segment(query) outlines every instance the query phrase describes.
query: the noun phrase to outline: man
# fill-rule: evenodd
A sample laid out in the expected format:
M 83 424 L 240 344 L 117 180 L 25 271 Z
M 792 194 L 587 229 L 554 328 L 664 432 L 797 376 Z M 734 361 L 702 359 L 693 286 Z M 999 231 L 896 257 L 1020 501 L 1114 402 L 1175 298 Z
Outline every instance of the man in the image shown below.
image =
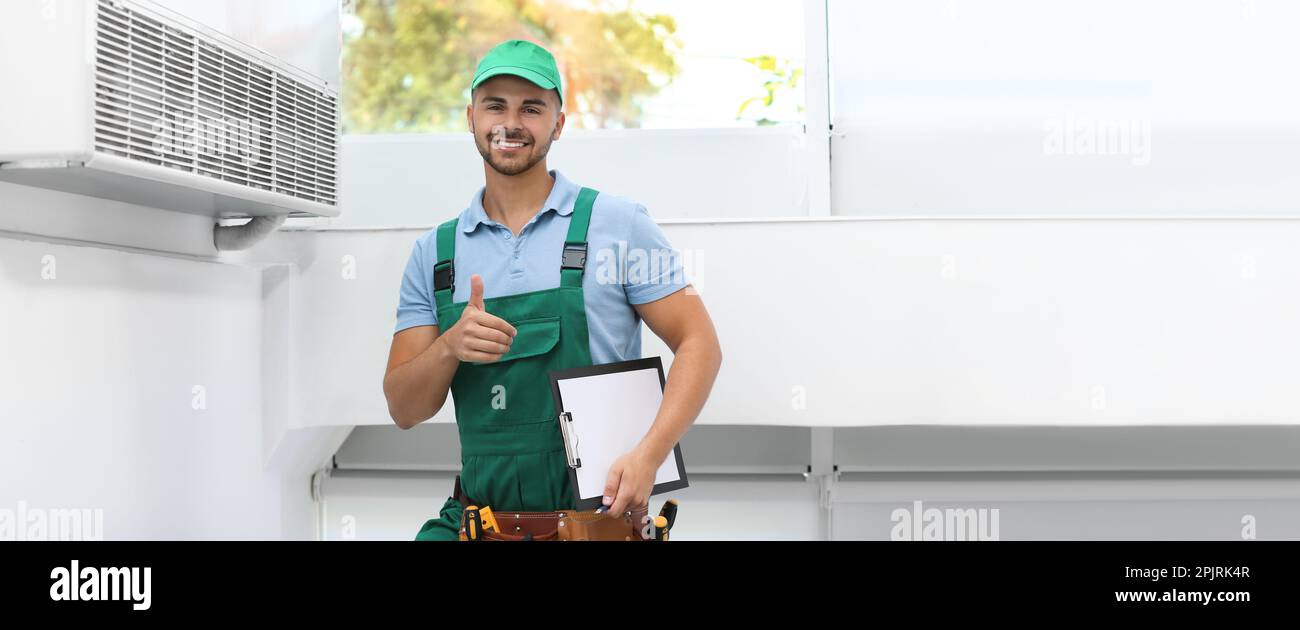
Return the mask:
M 566 461 L 547 378 L 551 370 L 640 358 L 640 320 L 644 321 L 675 353 L 661 407 L 651 429 L 634 449 L 618 458 L 608 472 L 603 503 L 613 515 L 647 506 L 656 471 L 702 409 L 721 363 L 721 350 L 708 313 L 682 271 L 680 258 L 643 207 L 627 199 L 579 187 L 557 171 L 548 171 L 545 158 L 552 143 L 560 138 L 565 120 L 561 79 L 552 54 L 535 44 L 514 39 L 498 45 L 481 60 L 472 83 L 467 120 L 484 165 L 486 183 L 459 217 L 423 235 L 415 244 L 402 281 L 397 323 L 383 386 L 391 417 L 404 430 L 431 418 L 453 394 L 462 449 L 461 495 L 501 511 L 549 511 L 574 508 Z M 416 535 L 420 540 L 456 540 L 463 506 L 453 495 Z M 638 255 L 642 262 L 667 260 L 669 265 L 625 265 Z

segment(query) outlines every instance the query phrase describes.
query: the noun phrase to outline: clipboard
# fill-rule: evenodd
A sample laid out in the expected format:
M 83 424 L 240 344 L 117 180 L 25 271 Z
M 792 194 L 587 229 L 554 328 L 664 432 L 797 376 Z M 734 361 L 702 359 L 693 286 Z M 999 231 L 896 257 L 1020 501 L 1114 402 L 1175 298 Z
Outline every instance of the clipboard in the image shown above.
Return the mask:
M 569 467 L 568 472 L 577 510 L 588 510 L 600 507 L 610 464 L 637 444 L 652 427 L 662 401 L 665 380 L 661 357 L 647 358 L 553 371 L 548 374 Z M 652 495 L 689 487 L 679 443 L 658 469 Z

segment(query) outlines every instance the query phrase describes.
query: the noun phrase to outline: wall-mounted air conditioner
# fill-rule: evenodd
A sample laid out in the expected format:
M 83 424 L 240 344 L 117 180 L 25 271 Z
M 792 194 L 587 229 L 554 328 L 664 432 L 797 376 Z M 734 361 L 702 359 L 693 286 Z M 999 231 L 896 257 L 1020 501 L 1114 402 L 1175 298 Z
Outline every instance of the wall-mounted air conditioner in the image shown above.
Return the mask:
M 267 216 L 338 216 L 339 90 L 322 79 L 180 15 L 144 0 L 5 0 L 0 3 L 0 180 L 216 217 Z

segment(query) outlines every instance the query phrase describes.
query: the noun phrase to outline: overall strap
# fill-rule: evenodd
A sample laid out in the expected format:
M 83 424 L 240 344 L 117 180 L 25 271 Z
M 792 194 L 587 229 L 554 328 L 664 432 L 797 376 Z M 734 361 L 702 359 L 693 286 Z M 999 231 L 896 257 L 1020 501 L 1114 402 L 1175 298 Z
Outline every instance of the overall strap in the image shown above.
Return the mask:
M 583 273 L 587 256 L 587 233 L 594 202 L 599 192 L 593 189 L 584 187 L 580 191 L 573 210 L 569 227 L 561 258 L 561 287 L 570 287 L 581 288 Z
M 452 303 L 455 276 L 454 269 L 455 235 L 458 225 L 458 218 L 453 218 L 443 223 L 437 228 L 436 241 L 436 248 L 439 259 L 434 266 L 433 280 L 436 308 L 440 309 Z

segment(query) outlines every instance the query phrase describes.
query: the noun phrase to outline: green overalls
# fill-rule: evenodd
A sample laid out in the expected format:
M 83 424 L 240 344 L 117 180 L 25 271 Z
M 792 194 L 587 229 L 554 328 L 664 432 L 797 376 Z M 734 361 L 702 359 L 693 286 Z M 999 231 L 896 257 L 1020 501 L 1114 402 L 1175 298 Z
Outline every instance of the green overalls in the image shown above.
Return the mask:
M 484 299 L 485 311 L 512 324 L 518 330 L 507 353 L 493 363 L 461 363 L 451 383 L 462 456 L 461 484 L 465 495 L 498 511 L 550 511 L 574 508 L 566 457 L 548 380 L 549 371 L 592 365 L 582 282 L 588 224 L 597 191 L 582 187 L 574 207 L 564 249 L 560 253 L 561 279 L 558 288 Z M 439 226 L 436 238 L 439 260 L 433 269 L 438 325 L 445 331 L 458 320 L 467 302 L 452 303 L 456 218 Z M 443 504 L 438 518 L 427 520 L 415 540 L 457 540 L 463 506 L 452 496 Z

